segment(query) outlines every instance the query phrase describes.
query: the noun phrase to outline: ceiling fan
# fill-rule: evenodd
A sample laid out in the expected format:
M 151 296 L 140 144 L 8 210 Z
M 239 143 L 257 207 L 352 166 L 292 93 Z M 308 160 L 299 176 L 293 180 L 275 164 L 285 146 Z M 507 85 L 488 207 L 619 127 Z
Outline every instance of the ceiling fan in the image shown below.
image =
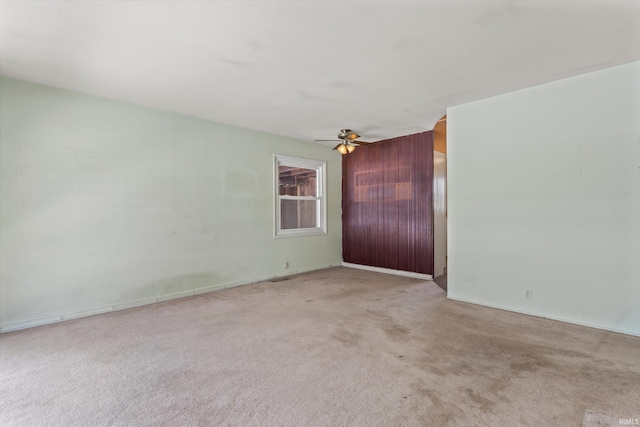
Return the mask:
M 364 145 L 375 145 L 372 143 L 360 141 L 354 141 L 361 136 L 354 132 L 349 129 L 341 129 L 341 130 L 337 137 L 337 140 L 316 140 L 313 142 L 334 142 L 336 141 L 340 143 L 334 147 L 333 150 L 338 150 L 342 154 L 348 154 L 353 152 L 357 146 Z

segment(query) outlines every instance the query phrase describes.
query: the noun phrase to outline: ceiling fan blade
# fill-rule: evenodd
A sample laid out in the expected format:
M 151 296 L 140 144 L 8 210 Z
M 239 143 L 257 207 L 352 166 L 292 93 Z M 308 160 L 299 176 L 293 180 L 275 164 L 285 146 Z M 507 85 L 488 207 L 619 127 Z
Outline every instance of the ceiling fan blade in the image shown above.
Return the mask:
M 362 141 L 353 141 L 352 144 L 359 145 L 367 146 L 374 145 L 376 144 L 374 143 Z
M 351 132 L 346 135 L 346 138 L 350 140 L 350 141 L 354 141 L 356 139 L 360 137 L 361 136 L 353 132 Z
M 314 142 L 336 142 L 340 140 L 335 139 L 331 139 L 333 140 L 314 140 Z

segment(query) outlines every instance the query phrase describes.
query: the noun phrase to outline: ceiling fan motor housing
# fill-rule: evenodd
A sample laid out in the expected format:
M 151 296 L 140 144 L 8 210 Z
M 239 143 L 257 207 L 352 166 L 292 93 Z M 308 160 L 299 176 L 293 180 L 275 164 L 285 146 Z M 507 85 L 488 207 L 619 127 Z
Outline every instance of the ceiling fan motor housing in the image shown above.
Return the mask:
M 342 140 L 348 139 L 350 140 L 354 140 L 360 137 L 361 136 L 354 133 L 349 129 L 341 129 L 340 133 L 338 134 L 338 138 Z

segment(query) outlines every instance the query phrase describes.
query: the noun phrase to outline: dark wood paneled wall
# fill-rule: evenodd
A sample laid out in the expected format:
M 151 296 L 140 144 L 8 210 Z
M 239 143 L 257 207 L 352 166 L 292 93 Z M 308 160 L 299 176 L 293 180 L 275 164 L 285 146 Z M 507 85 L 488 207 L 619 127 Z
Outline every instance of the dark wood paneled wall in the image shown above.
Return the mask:
M 433 275 L 433 132 L 425 132 L 382 141 L 373 146 L 359 147 L 353 153 L 343 156 L 343 198 L 343 258 L 345 262 Z

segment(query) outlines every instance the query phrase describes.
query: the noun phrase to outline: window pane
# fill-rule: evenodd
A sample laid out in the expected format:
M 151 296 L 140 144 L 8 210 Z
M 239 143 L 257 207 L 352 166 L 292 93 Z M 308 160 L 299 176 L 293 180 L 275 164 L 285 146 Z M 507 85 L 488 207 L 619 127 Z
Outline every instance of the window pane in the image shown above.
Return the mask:
M 317 208 L 319 201 L 315 200 L 281 200 L 281 229 L 312 228 L 318 227 L 316 216 Z
M 278 169 L 279 173 L 279 195 L 302 196 L 317 196 L 317 170 L 315 169 L 300 168 L 288 166 L 279 165 Z

